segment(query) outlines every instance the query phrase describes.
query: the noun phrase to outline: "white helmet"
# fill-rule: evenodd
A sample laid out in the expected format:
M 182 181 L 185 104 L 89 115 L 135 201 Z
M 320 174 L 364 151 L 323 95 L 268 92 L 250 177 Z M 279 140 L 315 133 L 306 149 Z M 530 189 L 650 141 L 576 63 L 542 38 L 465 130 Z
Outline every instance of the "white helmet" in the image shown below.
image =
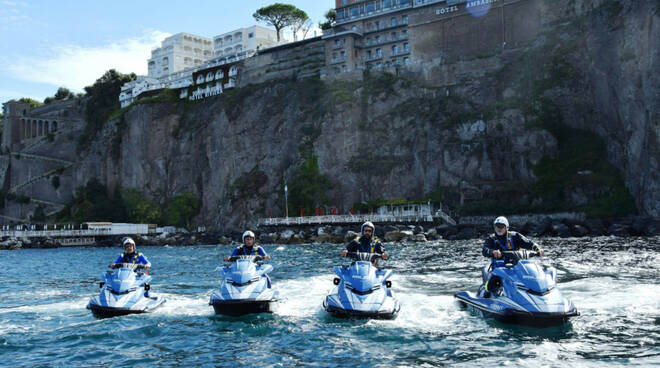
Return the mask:
M 125 237 L 122 243 L 122 244 L 124 247 L 128 244 L 133 244 L 131 245 L 135 246 L 135 244 L 134 240 L 130 237 Z
M 493 225 L 496 226 L 499 224 L 500 224 L 504 225 L 508 230 L 509 224 L 509 223 L 506 217 L 502 216 L 495 218 Z
M 372 230 L 375 234 L 375 227 L 373 223 L 369 221 L 368 221 L 364 223 L 363 223 L 361 227 L 361 233 L 363 232 L 365 227 L 369 227 L 373 229 Z
M 242 234 L 242 241 L 244 242 L 246 237 L 252 237 L 253 239 L 255 238 L 255 234 L 252 231 L 248 230 Z

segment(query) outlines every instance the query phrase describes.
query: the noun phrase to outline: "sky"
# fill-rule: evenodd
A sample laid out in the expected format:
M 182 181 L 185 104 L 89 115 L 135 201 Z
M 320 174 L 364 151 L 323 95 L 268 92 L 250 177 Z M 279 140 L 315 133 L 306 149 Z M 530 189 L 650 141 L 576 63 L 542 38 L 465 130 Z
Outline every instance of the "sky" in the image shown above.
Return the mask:
M 242 0 L 238 1 L 218 0 L 190 0 L 186 1 L 164 0 L 114 0 L 110 1 L 88 0 L 0 0 L 0 102 L 26 97 L 41 101 L 46 97 L 53 96 L 59 87 L 65 87 L 74 92 L 83 92 L 84 86 L 90 85 L 106 71 L 113 68 L 120 72 L 146 75 L 148 58 L 152 49 L 158 47 L 165 37 L 181 32 L 185 32 L 210 38 L 232 30 L 257 24 L 252 15 L 256 9 L 277 2 L 289 3 L 305 11 L 316 26 L 322 20 L 325 12 L 334 6 L 334 0 Z

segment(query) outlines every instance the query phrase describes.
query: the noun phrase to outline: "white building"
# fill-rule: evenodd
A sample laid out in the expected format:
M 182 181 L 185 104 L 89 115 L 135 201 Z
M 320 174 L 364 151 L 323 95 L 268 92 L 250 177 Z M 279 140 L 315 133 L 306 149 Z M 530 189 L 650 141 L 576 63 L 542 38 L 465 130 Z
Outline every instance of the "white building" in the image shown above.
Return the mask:
M 277 34 L 275 30 L 255 25 L 250 27 L 242 28 L 213 37 L 213 46 L 214 54 L 212 62 L 215 63 L 230 62 L 254 55 L 258 49 L 264 48 L 277 45 Z M 280 43 L 285 42 L 282 38 Z
M 120 104 L 122 108 L 127 106 L 134 102 L 140 94 L 146 91 L 152 90 L 156 89 L 161 88 L 161 83 L 158 79 L 145 76 L 138 76 L 137 79 L 126 83 L 122 85 L 119 97 Z
M 185 69 L 201 66 L 206 61 L 213 57 L 213 41 L 209 38 L 194 35 L 186 33 L 179 33 L 165 39 L 162 43 L 160 48 L 152 50 L 151 57 L 148 61 L 148 77 L 157 78 L 169 75 Z

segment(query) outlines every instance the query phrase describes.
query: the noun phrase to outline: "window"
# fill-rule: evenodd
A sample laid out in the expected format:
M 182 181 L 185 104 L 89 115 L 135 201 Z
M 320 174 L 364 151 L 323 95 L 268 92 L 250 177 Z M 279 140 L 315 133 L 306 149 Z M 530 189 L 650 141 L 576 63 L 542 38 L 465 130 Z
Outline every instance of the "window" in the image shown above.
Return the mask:
M 370 45 L 372 40 L 371 38 L 367 38 L 366 41 L 366 45 Z
M 392 32 L 390 36 L 391 36 L 391 40 L 393 41 L 397 39 L 396 32 Z
M 376 11 L 380 11 L 381 7 L 381 0 L 377 0 L 379 1 L 376 1 L 375 6 Z
M 361 6 L 360 4 L 360 14 L 361 16 L 364 15 L 365 11 L 365 7 L 363 3 Z
M 408 17 L 407 15 L 403 15 L 402 18 L 402 24 L 408 24 Z
M 409 57 L 405 57 L 404 60 L 404 65 L 408 65 L 410 64 L 410 60 Z
M 367 14 L 370 14 L 374 12 L 375 8 L 374 4 L 375 3 L 371 2 L 366 5 L 366 10 Z
M 380 43 L 381 42 L 381 38 L 380 35 L 375 37 L 375 41 L 376 43 Z
M 341 51 L 340 55 L 342 60 L 346 58 L 346 53 L 345 51 Z
M 406 6 L 410 5 L 410 0 L 399 0 L 399 5 L 402 6 Z
M 335 39 L 335 47 L 341 47 L 341 40 L 337 39 L 336 41 Z
M 397 45 L 393 45 L 392 48 L 392 53 L 393 57 L 395 55 L 397 55 L 398 48 Z
M 380 22 L 378 21 L 376 21 L 374 22 L 375 26 L 376 29 L 380 29 Z
M 383 8 L 386 9 L 391 7 L 391 0 L 384 0 L 383 3 Z
M 358 15 L 358 10 L 359 12 L 357 5 L 356 7 L 352 7 L 350 10 L 351 17 L 357 17 Z
M 248 33 L 248 38 L 254 38 L 254 34 L 255 33 L 252 32 Z
M 368 51 L 367 52 L 367 59 L 371 59 L 372 57 L 372 51 L 370 50 Z
M 376 53 L 377 57 L 382 57 L 382 52 L 380 48 L 378 48 L 377 50 L 376 48 Z
M 403 48 L 404 46 L 404 51 L 407 52 L 411 51 L 409 49 L 409 43 L 405 42 L 407 43 L 404 43 Z
M 391 26 L 396 26 L 397 24 L 397 19 L 394 17 L 392 17 L 391 20 Z

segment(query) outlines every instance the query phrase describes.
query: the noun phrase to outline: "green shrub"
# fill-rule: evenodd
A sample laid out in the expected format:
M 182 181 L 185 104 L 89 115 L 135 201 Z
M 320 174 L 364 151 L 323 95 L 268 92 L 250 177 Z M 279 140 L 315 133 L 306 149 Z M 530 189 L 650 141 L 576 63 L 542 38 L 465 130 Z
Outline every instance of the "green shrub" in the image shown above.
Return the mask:
M 184 192 L 174 197 L 167 205 L 164 211 L 164 224 L 189 228 L 190 222 L 199 212 L 201 207 L 200 202 L 195 195 L 189 192 Z

